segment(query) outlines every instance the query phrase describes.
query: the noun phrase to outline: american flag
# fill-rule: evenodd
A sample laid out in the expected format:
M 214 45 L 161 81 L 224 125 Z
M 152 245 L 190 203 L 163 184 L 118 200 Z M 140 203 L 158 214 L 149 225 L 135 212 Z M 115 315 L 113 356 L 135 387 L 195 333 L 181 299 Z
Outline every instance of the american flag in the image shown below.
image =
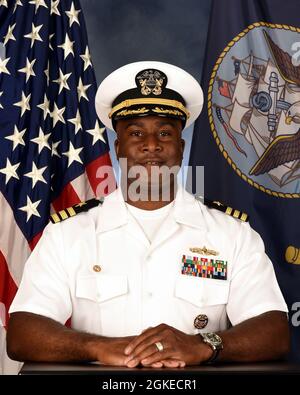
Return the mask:
M 95 196 L 97 186 L 103 179 L 97 179 L 96 171 L 102 166 L 111 164 L 105 129 L 99 124 L 94 107 L 96 88 L 95 74 L 92 66 L 83 14 L 78 0 L 0 0 L 0 37 L 5 49 L 5 54 L 0 60 L 0 225 L 0 314 L 0 324 L 0 373 L 11 365 L 5 354 L 5 324 L 8 318 L 7 312 L 21 279 L 24 263 L 39 239 L 49 219 L 50 212 L 59 210 Z

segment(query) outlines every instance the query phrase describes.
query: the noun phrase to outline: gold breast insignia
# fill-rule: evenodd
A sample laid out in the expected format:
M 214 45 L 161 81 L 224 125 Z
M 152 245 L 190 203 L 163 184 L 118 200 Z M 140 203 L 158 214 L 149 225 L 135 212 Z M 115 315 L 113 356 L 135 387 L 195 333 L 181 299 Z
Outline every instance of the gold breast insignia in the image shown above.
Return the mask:
M 197 253 L 201 255 L 212 255 L 216 256 L 220 253 L 214 250 L 208 249 L 205 246 L 201 248 L 195 247 L 189 248 L 190 251 L 194 253 Z

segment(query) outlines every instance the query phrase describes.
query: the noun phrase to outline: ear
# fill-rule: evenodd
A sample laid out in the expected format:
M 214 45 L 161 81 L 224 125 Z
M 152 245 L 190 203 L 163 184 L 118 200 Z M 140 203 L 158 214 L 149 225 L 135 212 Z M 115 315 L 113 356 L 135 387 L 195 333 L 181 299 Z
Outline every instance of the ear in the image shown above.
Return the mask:
M 120 147 L 119 142 L 120 144 L 118 137 L 118 135 L 114 142 L 114 146 L 117 158 L 118 160 L 119 158 L 119 145 Z
M 182 153 L 183 154 L 185 146 L 185 140 L 183 139 L 181 139 L 181 143 Z

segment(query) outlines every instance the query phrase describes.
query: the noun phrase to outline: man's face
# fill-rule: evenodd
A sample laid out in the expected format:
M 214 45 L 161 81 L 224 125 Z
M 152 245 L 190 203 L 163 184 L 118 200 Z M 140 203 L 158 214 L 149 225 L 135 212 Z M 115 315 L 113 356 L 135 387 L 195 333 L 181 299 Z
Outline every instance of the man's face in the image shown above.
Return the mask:
M 128 168 L 137 165 L 143 166 L 149 171 L 153 165 L 160 167 L 164 165 L 169 167 L 181 165 L 184 147 L 184 141 L 181 137 L 182 125 L 180 120 L 171 118 L 154 116 L 146 116 L 117 121 L 116 127 L 117 137 L 115 143 L 115 147 L 117 158 L 127 158 Z
M 118 159 L 127 158 L 127 169 L 129 170 L 134 166 L 141 166 L 147 171 L 148 177 L 148 183 L 151 182 L 151 171 L 155 168 L 157 169 L 163 167 L 172 168 L 176 166 L 180 167 L 182 161 L 184 146 L 184 140 L 181 138 L 182 124 L 180 120 L 166 117 L 150 116 L 146 116 L 117 121 L 116 127 L 117 137 L 115 144 L 116 155 Z

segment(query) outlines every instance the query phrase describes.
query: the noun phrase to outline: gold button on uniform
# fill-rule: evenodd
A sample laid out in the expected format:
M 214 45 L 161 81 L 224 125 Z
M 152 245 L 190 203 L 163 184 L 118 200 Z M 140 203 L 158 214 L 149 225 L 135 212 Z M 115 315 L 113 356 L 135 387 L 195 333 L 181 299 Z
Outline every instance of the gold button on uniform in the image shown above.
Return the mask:
M 201 314 L 197 316 L 194 321 L 194 327 L 198 329 L 202 329 L 205 328 L 208 322 L 208 318 L 207 315 L 203 314 Z
M 95 265 L 94 264 L 93 269 L 95 272 L 100 272 L 101 271 L 101 267 L 99 265 Z

